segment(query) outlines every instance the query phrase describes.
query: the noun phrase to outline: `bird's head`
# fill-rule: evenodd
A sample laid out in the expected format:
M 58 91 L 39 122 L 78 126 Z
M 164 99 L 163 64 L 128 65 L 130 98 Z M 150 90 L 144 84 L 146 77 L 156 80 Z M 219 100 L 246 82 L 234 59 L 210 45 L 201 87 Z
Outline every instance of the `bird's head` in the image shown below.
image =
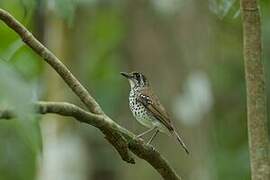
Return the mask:
M 145 76 L 141 73 L 137 72 L 125 73 L 127 72 L 121 72 L 120 74 L 127 78 L 130 84 L 131 89 L 132 88 L 136 87 L 134 88 L 139 87 L 145 87 L 149 86 L 149 83 Z

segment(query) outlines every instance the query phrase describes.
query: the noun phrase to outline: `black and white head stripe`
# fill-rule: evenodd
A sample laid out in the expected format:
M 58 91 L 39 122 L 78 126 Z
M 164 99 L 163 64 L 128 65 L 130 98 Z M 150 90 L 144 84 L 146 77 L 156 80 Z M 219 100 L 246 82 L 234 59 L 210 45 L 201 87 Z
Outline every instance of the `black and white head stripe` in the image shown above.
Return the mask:
M 135 79 L 138 86 L 144 86 L 148 85 L 148 82 L 146 78 L 142 73 L 135 72 L 131 73 L 133 74 L 133 78 Z

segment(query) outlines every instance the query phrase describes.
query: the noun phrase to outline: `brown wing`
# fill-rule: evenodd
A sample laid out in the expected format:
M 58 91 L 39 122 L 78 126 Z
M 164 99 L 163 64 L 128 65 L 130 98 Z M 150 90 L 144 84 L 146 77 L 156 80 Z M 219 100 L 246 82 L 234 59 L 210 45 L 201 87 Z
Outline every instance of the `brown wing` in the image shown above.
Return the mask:
M 147 89 L 143 91 L 142 92 L 137 98 L 138 101 L 142 103 L 147 110 L 159 121 L 166 127 L 170 130 L 172 134 L 176 137 L 178 141 L 182 146 L 185 150 L 188 155 L 189 153 L 189 151 L 187 147 L 179 135 L 174 129 L 169 118 L 167 113 L 165 109 L 161 104 L 159 101 L 158 97 L 154 95 L 152 91 L 148 89 Z
M 158 97 L 154 95 L 152 91 L 148 89 L 144 90 L 143 90 L 139 96 L 137 98 L 138 101 L 142 103 L 149 112 L 158 120 L 166 127 L 167 127 L 170 131 L 174 129 L 173 128 L 171 124 L 171 122 L 165 109 L 161 104 L 159 101 Z

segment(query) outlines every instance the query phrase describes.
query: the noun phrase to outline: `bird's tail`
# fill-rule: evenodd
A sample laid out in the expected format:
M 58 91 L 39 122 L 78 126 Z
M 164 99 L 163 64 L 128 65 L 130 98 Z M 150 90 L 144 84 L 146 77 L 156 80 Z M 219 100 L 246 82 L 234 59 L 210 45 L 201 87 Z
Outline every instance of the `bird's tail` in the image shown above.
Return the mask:
M 183 148 L 188 155 L 189 153 L 189 151 L 187 147 L 182 139 L 178 133 L 173 129 L 172 131 L 171 129 L 171 134 L 175 137 L 176 137 L 177 140 Z

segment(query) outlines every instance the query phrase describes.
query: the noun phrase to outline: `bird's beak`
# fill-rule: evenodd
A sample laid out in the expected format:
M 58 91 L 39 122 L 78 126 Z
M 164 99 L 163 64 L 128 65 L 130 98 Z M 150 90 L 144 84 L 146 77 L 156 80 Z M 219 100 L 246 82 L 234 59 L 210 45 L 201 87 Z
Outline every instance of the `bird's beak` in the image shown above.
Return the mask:
M 122 72 L 119 73 L 128 79 L 130 79 L 132 76 L 130 73 Z

